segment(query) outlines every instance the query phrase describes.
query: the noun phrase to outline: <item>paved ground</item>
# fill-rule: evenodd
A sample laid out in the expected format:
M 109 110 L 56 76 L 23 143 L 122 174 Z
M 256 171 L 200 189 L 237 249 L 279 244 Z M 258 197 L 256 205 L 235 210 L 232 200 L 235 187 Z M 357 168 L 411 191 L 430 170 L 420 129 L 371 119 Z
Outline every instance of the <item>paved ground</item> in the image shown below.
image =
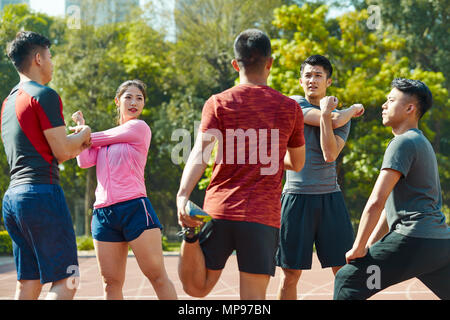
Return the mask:
M 331 300 L 334 278 L 330 269 L 322 269 L 315 255 L 312 270 L 305 271 L 298 285 L 298 300 Z M 81 285 L 74 299 L 81 300 L 98 300 L 103 298 L 102 285 L 95 256 L 92 252 L 81 252 L 79 256 L 81 279 Z M 141 273 L 134 256 L 128 256 L 126 280 L 124 287 L 124 295 L 127 300 L 156 300 L 156 295 L 148 280 Z M 372 297 L 371 300 L 438 300 L 435 295 L 417 279 L 413 279 L 388 288 Z M 236 256 L 231 256 L 227 263 L 221 278 L 212 292 L 206 299 L 211 300 L 239 300 L 239 289 Z M 14 263 L 11 258 L 0 257 L 0 300 L 8 300 L 13 299 L 15 290 L 16 274 Z M 178 277 L 177 270 L 178 256 L 166 254 L 165 263 L 168 274 L 176 288 L 179 299 L 188 300 L 196 300 L 185 294 Z M 281 270 L 277 268 L 276 275 L 271 280 L 268 288 L 267 299 L 272 300 L 276 299 L 276 294 L 280 281 L 280 274 Z M 44 298 L 46 293 L 49 289 L 49 285 L 45 285 L 40 298 Z

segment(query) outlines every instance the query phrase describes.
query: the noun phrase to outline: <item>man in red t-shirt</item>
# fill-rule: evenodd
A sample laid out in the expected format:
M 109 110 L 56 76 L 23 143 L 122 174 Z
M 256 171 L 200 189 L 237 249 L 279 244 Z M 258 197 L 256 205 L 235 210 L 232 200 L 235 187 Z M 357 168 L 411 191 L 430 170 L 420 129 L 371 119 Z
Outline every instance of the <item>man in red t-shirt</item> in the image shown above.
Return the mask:
M 240 299 L 265 299 L 266 291 L 270 278 L 275 272 L 275 257 L 279 236 L 283 168 L 300 172 L 304 163 L 305 152 L 303 130 L 303 116 L 300 108 L 296 102 L 266 85 L 272 64 L 270 39 L 262 31 L 251 29 L 243 32 L 238 36 L 234 44 L 235 58 L 232 62 L 233 67 L 239 72 L 240 84 L 208 99 L 203 109 L 200 129 L 194 147 L 184 170 L 177 198 L 179 223 L 186 230 L 180 256 L 179 275 L 185 291 L 192 296 L 204 297 L 211 291 L 217 282 L 229 256 L 236 250 L 240 277 Z M 200 232 L 194 230 L 203 223 L 188 215 L 185 209 L 189 196 L 206 169 L 215 142 L 218 142 L 218 149 L 210 184 L 207 188 L 204 209 L 213 219 L 205 224 Z

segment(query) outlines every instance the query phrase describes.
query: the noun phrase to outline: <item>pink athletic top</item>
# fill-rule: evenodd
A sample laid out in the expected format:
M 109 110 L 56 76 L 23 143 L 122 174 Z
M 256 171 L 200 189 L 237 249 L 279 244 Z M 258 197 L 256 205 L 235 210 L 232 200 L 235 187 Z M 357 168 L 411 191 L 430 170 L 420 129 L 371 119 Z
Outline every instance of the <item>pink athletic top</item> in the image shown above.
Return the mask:
M 95 209 L 109 206 L 121 202 L 147 196 L 144 175 L 144 171 L 151 139 L 151 129 L 143 120 L 129 120 L 124 124 L 105 131 L 93 133 L 91 134 L 92 144 L 91 148 L 84 150 L 77 158 L 78 165 L 82 168 L 87 168 L 97 165 L 96 171 L 98 184 L 95 192 L 96 198 L 94 205 Z

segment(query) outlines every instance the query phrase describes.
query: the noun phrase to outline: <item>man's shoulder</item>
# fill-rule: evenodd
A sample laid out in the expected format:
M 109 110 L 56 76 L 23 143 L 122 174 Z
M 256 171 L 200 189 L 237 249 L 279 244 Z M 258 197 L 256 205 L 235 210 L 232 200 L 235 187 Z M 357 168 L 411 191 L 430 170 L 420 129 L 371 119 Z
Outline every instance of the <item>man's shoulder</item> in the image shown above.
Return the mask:
M 394 136 L 389 142 L 388 146 L 386 150 L 386 155 L 394 154 L 400 152 L 405 152 L 410 154 L 416 150 L 416 145 L 420 144 L 424 142 L 423 138 L 415 132 L 408 131 L 402 134 Z
M 402 134 L 396 136 L 392 139 L 390 143 L 393 144 L 406 145 L 410 145 L 418 143 L 422 143 L 426 141 L 428 141 L 427 140 L 419 130 L 408 130 L 408 131 Z
M 38 95 L 57 94 L 55 90 L 47 86 L 39 84 L 39 83 L 32 81 L 27 81 L 29 82 L 24 82 L 21 86 L 23 90 L 28 91 L 34 95 Z
M 40 103 L 45 103 L 43 104 L 50 103 L 55 103 L 59 102 L 60 98 L 56 91 L 53 89 L 47 86 L 41 85 L 35 82 L 31 81 L 27 82 L 22 85 L 22 89 L 29 95 L 35 99 Z
M 290 98 L 297 102 L 299 106 L 303 109 L 309 108 L 320 109 L 319 107 L 311 104 L 304 96 L 298 95 L 292 95 L 294 96 L 290 96 Z
M 299 105 L 295 100 L 268 86 L 258 86 L 238 85 L 213 95 L 207 100 L 206 104 L 212 104 L 217 107 L 229 103 L 235 104 L 237 102 L 245 103 L 251 101 L 261 105 L 261 106 L 266 105 L 272 108 L 274 103 L 278 105 L 293 108 Z M 261 102 L 265 102 L 262 105 Z

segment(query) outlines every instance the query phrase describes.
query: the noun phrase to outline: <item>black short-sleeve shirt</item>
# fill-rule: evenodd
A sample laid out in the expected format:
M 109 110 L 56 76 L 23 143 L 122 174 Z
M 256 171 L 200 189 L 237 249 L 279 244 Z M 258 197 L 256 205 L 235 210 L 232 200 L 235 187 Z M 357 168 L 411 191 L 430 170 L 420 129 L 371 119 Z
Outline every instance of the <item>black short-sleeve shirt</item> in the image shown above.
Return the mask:
M 10 169 L 11 180 L 10 187 L 26 183 L 41 184 L 59 184 L 59 169 L 57 160 L 54 156 L 44 134 L 45 130 L 65 125 L 62 109 L 62 103 L 60 97 L 53 89 L 39 84 L 33 81 L 18 84 L 3 103 L 1 114 L 1 135 Z

